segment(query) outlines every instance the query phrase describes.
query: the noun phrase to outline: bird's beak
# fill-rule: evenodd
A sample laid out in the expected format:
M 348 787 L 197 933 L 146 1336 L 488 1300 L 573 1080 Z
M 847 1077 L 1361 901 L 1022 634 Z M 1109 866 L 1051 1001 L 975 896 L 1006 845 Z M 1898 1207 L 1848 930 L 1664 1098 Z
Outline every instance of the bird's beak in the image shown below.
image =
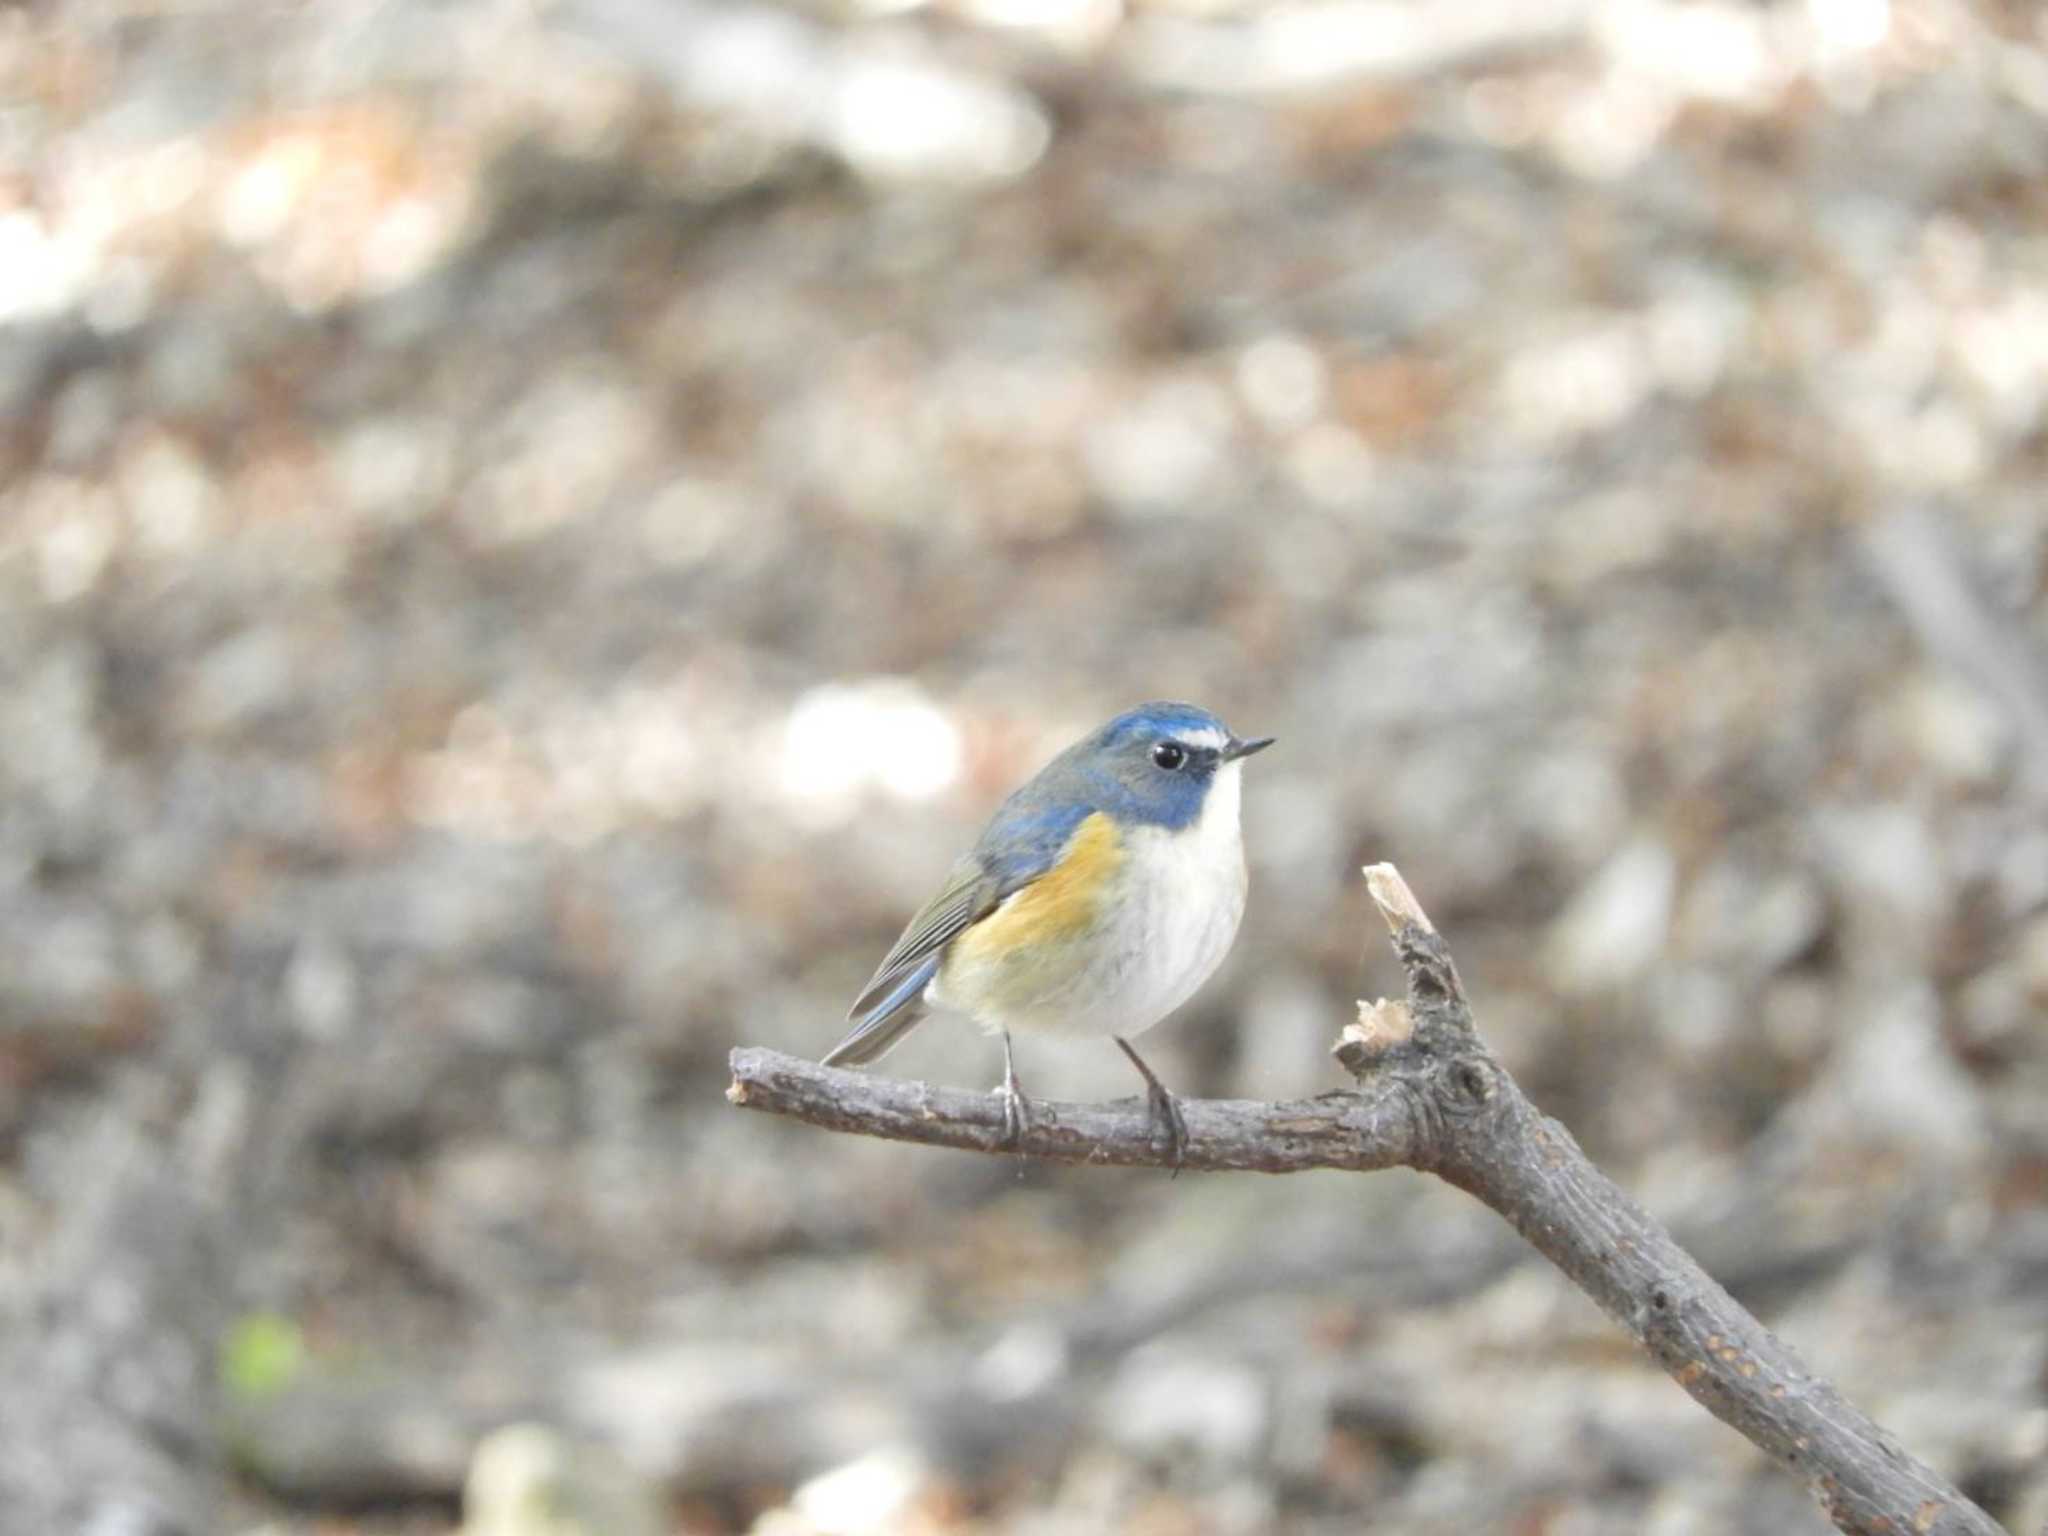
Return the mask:
M 1276 738 L 1270 736 L 1250 739 L 1231 738 L 1223 749 L 1221 755 L 1223 761 L 1230 762 L 1256 754 L 1273 744 Z

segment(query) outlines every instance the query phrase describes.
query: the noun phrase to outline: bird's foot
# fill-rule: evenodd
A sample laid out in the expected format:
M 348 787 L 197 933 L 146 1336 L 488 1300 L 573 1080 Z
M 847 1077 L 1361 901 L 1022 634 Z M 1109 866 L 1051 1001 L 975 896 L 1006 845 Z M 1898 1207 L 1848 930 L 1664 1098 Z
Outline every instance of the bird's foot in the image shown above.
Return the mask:
M 1155 1080 L 1148 1088 L 1148 1108 L 1154 1124 L 1164 1130 L 1171 1150 L 1171 1177 L 1177 1177 L 1184 1161 L 1189 1141 L 1187 1125 L 1177 1097 Z
M 1165 1087 L 1124 1038 L 1112 1037 L 1144 1078 L 1147 1085 L 1148 1108 L 1153 1124 L 1164 1132 L 1171 1152 L 1170 1176 L 1176 1178 L 1183 1165 L 1190 1140 L 1187 1125 L 1177 1097 Z
M 992 1091 L 1002 1100 L 1005 1136 L 1012 1149 L 1021 1157 L 1023 1153 L 1023 1140 L 1032 1122 L 1030 1103 L 1013 1076 L 1006 1076 L 1006 1080 Z
M 994 1091 L 1002 1098 L 1006 1139 L 1021 1162 L 1024 1155 L 1024 1139 L 1032 1120 L 1029 1101 L 1023 1092 L 1014 1069 L 1010 1037 L 1006 1030 L 1003 1035 L 1005 1070 L 1003 1082 Z

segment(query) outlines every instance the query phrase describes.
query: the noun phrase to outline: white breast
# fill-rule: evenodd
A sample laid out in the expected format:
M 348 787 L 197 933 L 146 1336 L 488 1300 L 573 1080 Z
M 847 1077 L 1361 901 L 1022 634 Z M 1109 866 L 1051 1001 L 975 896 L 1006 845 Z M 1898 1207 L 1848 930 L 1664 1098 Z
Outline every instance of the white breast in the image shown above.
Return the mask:
M 1010 1021 L 1015 1027 L 1054 1034 L 1131 1036 L 1149 1028 L 1184 1003 L 1212 974 L 1231 947 L 1243 913 L 1247 888 L 1240 827 L 1241 763 L 1231 762 L 1220 767 L 1196 823 L 1177 832 L 1154 828 L 1128 829 L 1114 915 L 1103 927 L 1083 985 L 1069 991 L 1052 1008 Z

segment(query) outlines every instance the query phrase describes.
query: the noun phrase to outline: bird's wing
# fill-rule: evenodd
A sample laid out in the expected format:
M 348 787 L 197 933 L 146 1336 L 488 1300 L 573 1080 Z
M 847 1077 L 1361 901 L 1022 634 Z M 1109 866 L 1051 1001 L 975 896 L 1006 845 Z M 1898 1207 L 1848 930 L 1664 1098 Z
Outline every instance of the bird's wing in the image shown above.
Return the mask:
M 941 889 L 909 922 L 849 1011 L 849 1019 L 873 1010 L 908 973 L 934 957 L 967 926 L 992 911 L 1007 892 L 1002 881 L 971 854 L 957 862 Z
M 969 926 L 991 913 L 1000 903 L 1047 872 L 1090 807 L 1070 804 L 1054 809 L 1039 804 L 1027 786 L 1001 808 L 974 849 L 955 864 L 941 888 L 912 918 L 848 1012 L 855 1027 L 823 1059 L 823 1064 L 865 1065 L 892 1047 L 918 1019 L 914 1006 L 938 969 L 946 946 Z
M 880 1057 L 917 1020 L 913 1005 L 938 969 L 945 945 L 973 922 L 993 911 L 1007 893 L 1002 878 L 984 867 L 977 855 L 971 854 L 958 861 L 940 890 L 909 922 L 847 1014 L 856 1026 L 823 1059 L 825 1065 L 861 1065 Z

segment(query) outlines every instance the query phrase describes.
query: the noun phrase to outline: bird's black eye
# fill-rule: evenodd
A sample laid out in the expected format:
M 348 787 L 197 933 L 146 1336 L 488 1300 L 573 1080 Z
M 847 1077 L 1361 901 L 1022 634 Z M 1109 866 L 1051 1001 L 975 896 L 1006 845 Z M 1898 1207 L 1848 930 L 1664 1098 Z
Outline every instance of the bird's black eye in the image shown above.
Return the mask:
M 1179 770 L 1187 760 L 1187 752 L 1180 744 L 1170 741 L 1155 745 L 1151 753 L 1152 760 L 1160 768 L 1169 771 Z

